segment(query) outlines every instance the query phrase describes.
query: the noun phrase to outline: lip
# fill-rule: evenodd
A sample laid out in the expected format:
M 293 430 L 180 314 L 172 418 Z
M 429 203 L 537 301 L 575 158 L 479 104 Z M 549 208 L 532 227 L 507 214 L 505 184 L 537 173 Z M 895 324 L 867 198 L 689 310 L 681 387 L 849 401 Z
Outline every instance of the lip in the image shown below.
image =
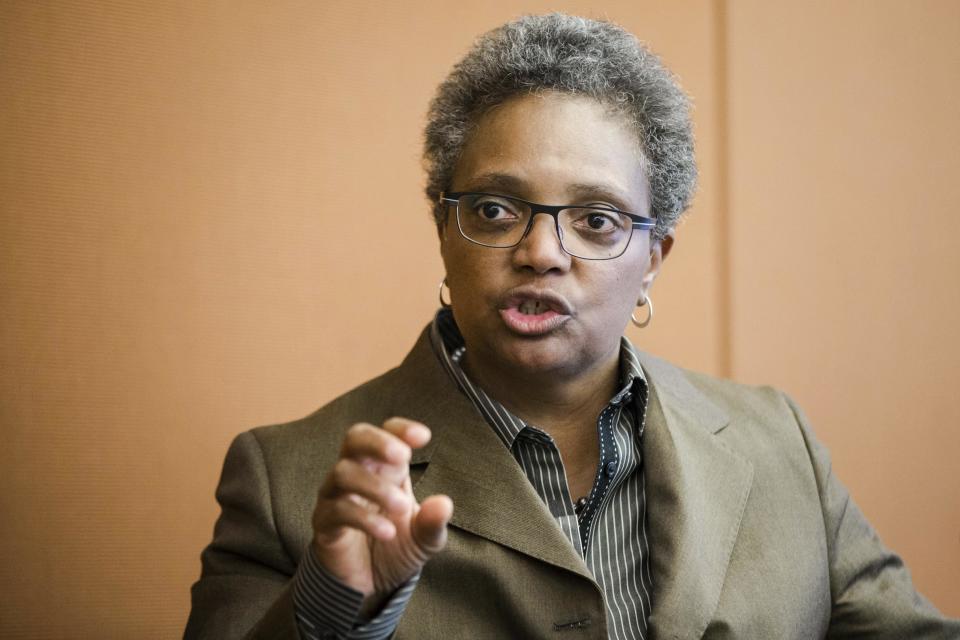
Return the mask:
M 561 295 L 549 289 L 543 289 L 525 285 L 508 290 L 498 303 L 498 310 L 502 319 L 509 330 L 522 336 L 536 336 L 548 334 L 560 327 L 572 318 L 575 314 L 573 306 Z M 519 305 L 529 301 L 537 301 L 548 307 L 545 312 L 535 315 L 522 314 L 519 310 Z

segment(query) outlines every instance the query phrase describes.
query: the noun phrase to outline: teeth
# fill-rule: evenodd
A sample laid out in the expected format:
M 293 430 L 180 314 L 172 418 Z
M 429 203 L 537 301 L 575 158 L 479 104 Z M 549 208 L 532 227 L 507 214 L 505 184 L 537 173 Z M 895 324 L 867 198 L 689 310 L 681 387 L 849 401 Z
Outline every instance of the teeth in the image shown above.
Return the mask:
M 544 306 L 539 300 L 526 300 L 519 305 L 518 309 L 522 314 L 529 315 L 539 315 L 543 310 Z

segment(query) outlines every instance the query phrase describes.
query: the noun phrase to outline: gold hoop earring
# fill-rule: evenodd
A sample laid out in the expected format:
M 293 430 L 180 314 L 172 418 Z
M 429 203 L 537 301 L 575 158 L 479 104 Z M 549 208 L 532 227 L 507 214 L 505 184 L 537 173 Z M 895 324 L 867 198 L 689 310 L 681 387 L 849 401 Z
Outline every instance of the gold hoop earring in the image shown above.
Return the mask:
M 652 299 L 647 296 L 646 295 L 642 301 L 638 302 L 637 307 L 648 306 L 648 314 L 644 321 L 638 321 L 634 313 L 631 314 L 631 322 L 639 328 L 644 328 L 648 326 L 652 320 L 654 311 L 653 308 Z
M 452 305 L 448 302 L 444 301 L 443 296 L 443 288 L 447 283 L 445 276 L 440 283 L 438 290 L 438 296 L 440 304 L 442 308 L 448 308 Z

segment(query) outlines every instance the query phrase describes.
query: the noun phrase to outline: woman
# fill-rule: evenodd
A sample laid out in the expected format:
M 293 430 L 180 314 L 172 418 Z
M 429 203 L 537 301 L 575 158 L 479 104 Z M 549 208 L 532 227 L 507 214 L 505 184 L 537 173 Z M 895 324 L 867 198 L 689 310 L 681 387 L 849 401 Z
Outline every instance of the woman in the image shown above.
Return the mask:
M 561 15 L 522 18 L 484 36 L 441 86 L 430 111 L 424 154 L 446 276 L 441 286 L 441 310 L 401 365 L 297 422 L 242 433 L 230 447 L 217 496 L 223 509 L 196 585 L 186 637 L 535 638 L 566 631 L 579 638 L 665 638 L 960 637 L 960 626 L 944 619 L 916 593 L 900 560 L 884 548 L 830 471 L 829 461 L 791 401 L 772 389 L 749 388 L 687 372 L 639 353 L 622 335 L 628 321 L 644 326 L 653 318 L 652 285 L 673 245 L 673 227 L 689 203 L 696 176 L 686 98 L 657 59 L 618 26 Z

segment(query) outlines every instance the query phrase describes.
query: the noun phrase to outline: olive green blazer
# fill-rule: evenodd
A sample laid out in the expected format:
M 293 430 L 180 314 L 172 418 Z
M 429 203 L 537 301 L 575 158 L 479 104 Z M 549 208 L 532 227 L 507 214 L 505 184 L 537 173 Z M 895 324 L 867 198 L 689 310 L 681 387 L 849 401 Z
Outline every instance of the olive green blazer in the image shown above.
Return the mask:
M 228 451 L 216 497 L 222 508 L 211 543 L 202 554 L 202 576 L 194 585 L 186 638 L 298 638 L 289 584 L 312 535 L 311 518 L 317 489 L 336 458 L 345 429 L 359 420 L 376 424 L 395 414 L 421 421 L 434 431 L 430 445 L 414 453 L 411 468 L 417 498 L 445 492 L 455 504 L 447 549 L 428 563 L 394 637 L 402 639 L 501 638 L 607 638 L 603 593 L 511 455 L 440 366 L 425 331 L 402 365 L 350 392 L 300 421 L 255 429 L 237 436 Z M 906 568 L 882 543 L 831 472 L 829 459 L 790 400 L 774 389 L 747 387 L 682 370 L 646 355 L 641 363 L 651 385 L 643 447 L 653 584 L 650 635 L 656 639 L 960 638 L 960 624 L 946 620 L 915 591 Z

